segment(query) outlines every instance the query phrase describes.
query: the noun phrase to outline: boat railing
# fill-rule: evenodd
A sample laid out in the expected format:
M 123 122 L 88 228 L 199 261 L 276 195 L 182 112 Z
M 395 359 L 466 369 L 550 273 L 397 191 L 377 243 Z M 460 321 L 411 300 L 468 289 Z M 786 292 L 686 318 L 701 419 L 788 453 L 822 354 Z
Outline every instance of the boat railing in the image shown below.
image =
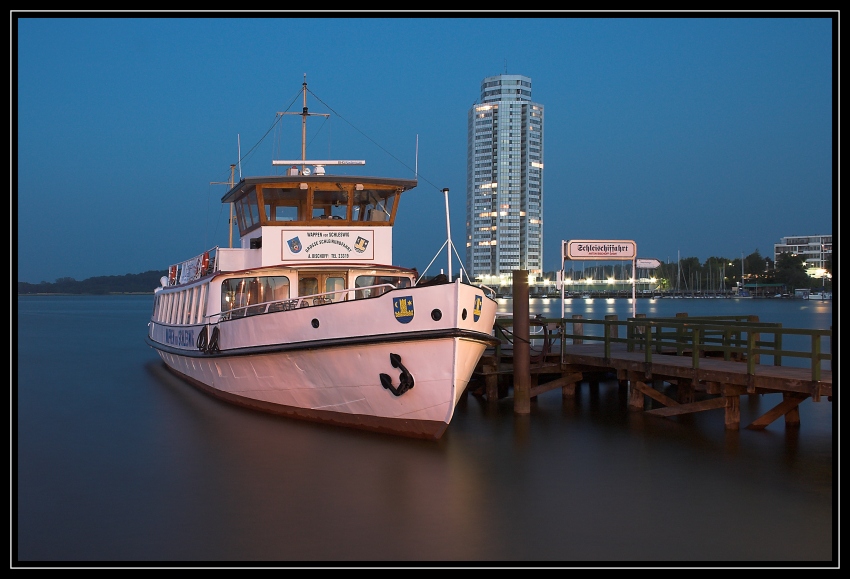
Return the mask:
M 234 308 L 225 312 L 214 314 L 208 318 L 211 324 L 231 319 L 297 309 L 307 307 L 345 301 L 345 296 L 340 300 L 334 298 L 340 295 L 368 290 L 375 294 L 367 297 L 376 297 L 396 288 L 392 283 L 379 284 L 312 294 L 279 300 L 258 303 Z M 368 299 L 363 297 L 358 299 Z
M 496 290 L 484 284 L 480 284 L 477 286 L 487 291 L 491 295 L 487 296 L 492 299 L 496 299 L 497 294 Z
M 218 270 L 218 245 L 188 260 L 170 266 L 168 272 L 168 286 L 173 286 L 190 282 L 195 281 Z

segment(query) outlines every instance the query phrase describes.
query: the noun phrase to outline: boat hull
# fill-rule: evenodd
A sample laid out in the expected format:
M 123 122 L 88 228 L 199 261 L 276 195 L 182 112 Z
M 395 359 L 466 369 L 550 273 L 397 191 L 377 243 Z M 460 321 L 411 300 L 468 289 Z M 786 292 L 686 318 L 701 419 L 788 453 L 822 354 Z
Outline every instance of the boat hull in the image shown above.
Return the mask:
M 466 388 L 476 364 L 487 345 L 487 341 L 462 338 L 438 339 L 283 352 L 253 355 L 206 358 L 189 357 L 161 351 L 160 355 L 169 369 L 206 392 L 231 403 L 279 415 L 384 433 L 435 440 L 442 436 L 451 420 L 457 403 Z M 414 386 L 398 396 L 382 384 L 381 373 L 390 376 L 394 387 L 400 386 L 400 369 L 392 367 L 391 354 L 396 354 L 413 379 Z
M 207 392 L 230 402 L 286 416 L 418 438 L 437 439 L 443 434 L 485 348 L 498 342 L 492 335 L 497 303 L 472 286 L 457 283 L 392 291 L 377 297 L 221 320 L 215 324 L 173 325 L 151 322 L 148 341 L 171 370 Z M 214 334 L 216 347 L 210 348 Z

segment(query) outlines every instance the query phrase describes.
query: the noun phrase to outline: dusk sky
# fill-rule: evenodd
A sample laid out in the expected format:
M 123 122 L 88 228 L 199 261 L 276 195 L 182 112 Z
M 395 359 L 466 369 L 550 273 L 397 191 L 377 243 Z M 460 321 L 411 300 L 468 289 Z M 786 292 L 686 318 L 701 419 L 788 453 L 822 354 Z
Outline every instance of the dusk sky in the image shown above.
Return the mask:
M 447 239 L 443 188 L 449 188 L 452 241 L 465 259 L 467 112 L 479 99 L 482 79 L 504 73 L 530 76 L 533 102 L 544 105 L 543 158 L 544 270 L 560 270 L 562 239 L 635 240 L 640 258 L 739 257 L 757 251 L 769 258 L 782 236 L 833 234 L 837 204 L 837 16 L 836 12 L 727 14 L 717 18 L 705 13 L 584 16 L 580 13 L 506 13 L 495 16 L 392 17 L 369 13 L 329 18 L 281 12 L 276 17 L 221 13 L 210 17 L 95 17 L 96 13 L 28 15 L 12 12 L 12 189 L 17 281 L 36 282 L 161 270 L 215 246 L 228 247 L 228 207 L 221 203 L 233 163 L 244 177 L 283 173 L 271 160 L 300 157 L 301 118 L 288 115 L 273 130 L 277 112 L 301 110 L 300 89 L 306 73 L 309 111 L 340 116 L 308 119 L 308 158 L 366 159 L 365 168 L 344 168 L 350 174 L 413 178 L 418 167 L 419 187 L 402 196 L 394 236 L 394 263 L 423 271 Z

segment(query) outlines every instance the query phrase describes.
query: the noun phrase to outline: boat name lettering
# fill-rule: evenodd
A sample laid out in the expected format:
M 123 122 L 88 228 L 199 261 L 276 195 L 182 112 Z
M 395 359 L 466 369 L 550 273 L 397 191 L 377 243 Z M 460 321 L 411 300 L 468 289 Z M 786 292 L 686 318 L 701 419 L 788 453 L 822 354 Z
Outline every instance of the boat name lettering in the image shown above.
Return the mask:
M 314 232 L 307 232 L 307 237 L 314 238 L 319 238 L 326 237 L 324 238 L 346 237 L 350 237 L 350 232 Z
M 181 347 L 194 346 L 195 343 L 194 338 L 194 330 L 177 330 L 169 328 L 165 330 L 165 341 L 167 344 Z

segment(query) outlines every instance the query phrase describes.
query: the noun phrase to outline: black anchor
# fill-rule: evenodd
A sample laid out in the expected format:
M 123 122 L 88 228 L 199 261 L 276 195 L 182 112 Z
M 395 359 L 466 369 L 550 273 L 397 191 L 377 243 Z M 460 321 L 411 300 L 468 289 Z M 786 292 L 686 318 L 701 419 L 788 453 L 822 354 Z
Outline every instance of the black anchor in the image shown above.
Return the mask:
M 390 390 L 396 396 L 400 396 L 409 390 L 414 387 L 414 378 L 402 364 L 400 355 L 394 353 L 390 353 L 390 360 L 392 367 L 401 369 L 400 379 L 400 383 L 398 387 L 392 386 L 392 378 L 388 374 L 380 373 L 380 379 L 383 387 Z

